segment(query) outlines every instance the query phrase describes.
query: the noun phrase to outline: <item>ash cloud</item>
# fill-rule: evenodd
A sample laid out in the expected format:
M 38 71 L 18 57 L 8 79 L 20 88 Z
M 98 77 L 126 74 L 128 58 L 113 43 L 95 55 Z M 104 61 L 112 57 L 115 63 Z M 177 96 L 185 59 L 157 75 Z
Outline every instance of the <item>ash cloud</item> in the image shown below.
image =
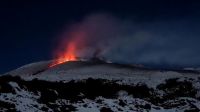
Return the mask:
M 183 66 L 198 66 L 200 63 L 200 53 L 199 44 L 200 40 L 199 36 L 200 32 L 199 33 L 198 29 L 200 25 L 198 21 L 187 18 L 182 18 L 165 20 L 145 21 L 134 21 L 133 19 L 123 18 L 117 17 L 110 14 L 93 14 L 87 16 L 82 20 L 72 25 L 67 26 L 66 30 L 62 36 L 63 41 L 62 48 L 66 47 L 67 43 L 72 42 L 76 43 L 76 54 L 81 57 L 92 57 L 93 55 L 97 55 L 100 57 L 104 57 L 111 61 L 123 63 L 144 64 L 152 65 L 156 65 Z

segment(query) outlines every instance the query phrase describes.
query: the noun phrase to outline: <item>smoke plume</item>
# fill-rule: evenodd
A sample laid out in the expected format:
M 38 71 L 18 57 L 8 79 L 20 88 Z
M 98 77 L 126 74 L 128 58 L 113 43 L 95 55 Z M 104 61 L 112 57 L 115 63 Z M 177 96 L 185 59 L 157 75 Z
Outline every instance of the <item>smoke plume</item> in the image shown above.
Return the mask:
M 86 17 L 80 21 L 74 24 L 67 26 L 64 32 L 61 37 L 61 42 L 59 47 L 56 52 L 62 52 L 63 49 L 67 50 L 66 49 L 69 44 L 73 44 L 76 46 L 75 49 L 76 56 L 81 57 L 104 57 L 111 61 L 123 63 L 158 65 L 160 65 L 194 66 L 200 64 L 200 50 L 198 46 L 200 39 L 198 38 L 200 33 L 198 31 L 196 27 L 198 23 L 192 22 L 188 22 L 188 19 L 179 19 L 169 20 L 141 21 L 135 21 L 131 19 L 122 18 L 118 17 L 108 14 L 93 14 Z

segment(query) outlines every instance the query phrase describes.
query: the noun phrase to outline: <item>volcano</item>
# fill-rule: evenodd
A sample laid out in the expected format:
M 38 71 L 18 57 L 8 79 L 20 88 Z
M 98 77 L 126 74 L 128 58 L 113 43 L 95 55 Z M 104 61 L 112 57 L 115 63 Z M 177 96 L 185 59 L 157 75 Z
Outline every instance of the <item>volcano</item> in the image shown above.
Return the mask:
M 159 112 L 163 111 L 170 112 L 185 112 L 187 111 L 200 112 L 200 73 L 196 70 L 168 70 L 152 69 L 145 67 L 134 65 L 128 65 L 115 63 L 111 63 L 98 59 L 92 59 L 88 60 L 80 60 L 63 62 L 50 67 L 50 65 L 56 60 L 38 62 L 26 65 L 6 73 L 0 77 L 0 111 L 18 111 L 23 112 L 34 111 L 65 112 L 71 111 L 86 112 L 141 112 L 145 111 L 154 112 Z

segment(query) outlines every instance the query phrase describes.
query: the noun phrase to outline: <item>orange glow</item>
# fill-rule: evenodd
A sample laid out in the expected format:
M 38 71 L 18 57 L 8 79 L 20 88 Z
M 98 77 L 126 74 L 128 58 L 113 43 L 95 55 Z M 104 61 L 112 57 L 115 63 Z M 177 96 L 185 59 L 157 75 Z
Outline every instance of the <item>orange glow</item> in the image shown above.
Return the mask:
M 77 59 L 75 54 L 75 50 L 76 48 L 75 43 L 71 42 L 70 44 L 69 42 L 66 49 L 63 49 L 65 50 L 57 54 L 58 55 L 58 59 L 53 62 L 50 66 L 51 67 L 55 66 L 56 65 L 61 64 L 68 61 L 76 61 Z
M 51 67 L 56 66 L 56 65 L 64 63 L 70 61 L 76 61 L 79 59 L 76 57 L 79 57 L 78 54 L 80 52 L 80 48 L 81 49 L 85 47 L 86 40 L 85 42 L 86 38 L 86 36 L 87 36 L 84 29 L 79 29 L 78 27 L 74 27 L 74 30 L 73 28 L 70 30 L 60 35 L 60 39 L 61 39 L 58 44 L 58 46 L 53 53 L 53 58 L 55 58 L 55 60 L 48 66 Z

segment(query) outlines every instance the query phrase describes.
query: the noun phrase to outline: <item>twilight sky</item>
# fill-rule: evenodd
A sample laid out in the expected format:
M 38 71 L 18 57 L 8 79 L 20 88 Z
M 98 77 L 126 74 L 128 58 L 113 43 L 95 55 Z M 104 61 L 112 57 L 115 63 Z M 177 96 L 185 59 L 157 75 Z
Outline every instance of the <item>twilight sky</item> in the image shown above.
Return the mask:
M 44 60 L 49 60 L 53 58 L 52 55 L 53 50 L 57 47 L 60 40 L 75 38 L 73 35 L 68 35 L 74 32 L 82 32 L 86 35 L 82 38 L 87 44 L 84 49 L 80 51 L 81 55 L 90 54 L 87 52 L 94 52 L 94 50 L 100 48 L 105 51 L 101 55 L 106 58 L 115 62 L 145 64 L 150 66 L 163 67 L 172 67 L 176 66 L 180 67 L 193 66 L 200 66 L 200 3 L 196 0 L 159 0 L 155 1 L 145 0 L 137 0 L 139 1 L 128 0 L 125 2 L 121 0 L 109 0 L 89 1 L 87 2 L 82 0 L 70 2 L 66 0 L 55 1 L 48 0 L 48 2 L 32 2 L 28 1 L 8 2 L 0 2 L 0 65 L 0 73 L 3 73 L 29 63 Z

